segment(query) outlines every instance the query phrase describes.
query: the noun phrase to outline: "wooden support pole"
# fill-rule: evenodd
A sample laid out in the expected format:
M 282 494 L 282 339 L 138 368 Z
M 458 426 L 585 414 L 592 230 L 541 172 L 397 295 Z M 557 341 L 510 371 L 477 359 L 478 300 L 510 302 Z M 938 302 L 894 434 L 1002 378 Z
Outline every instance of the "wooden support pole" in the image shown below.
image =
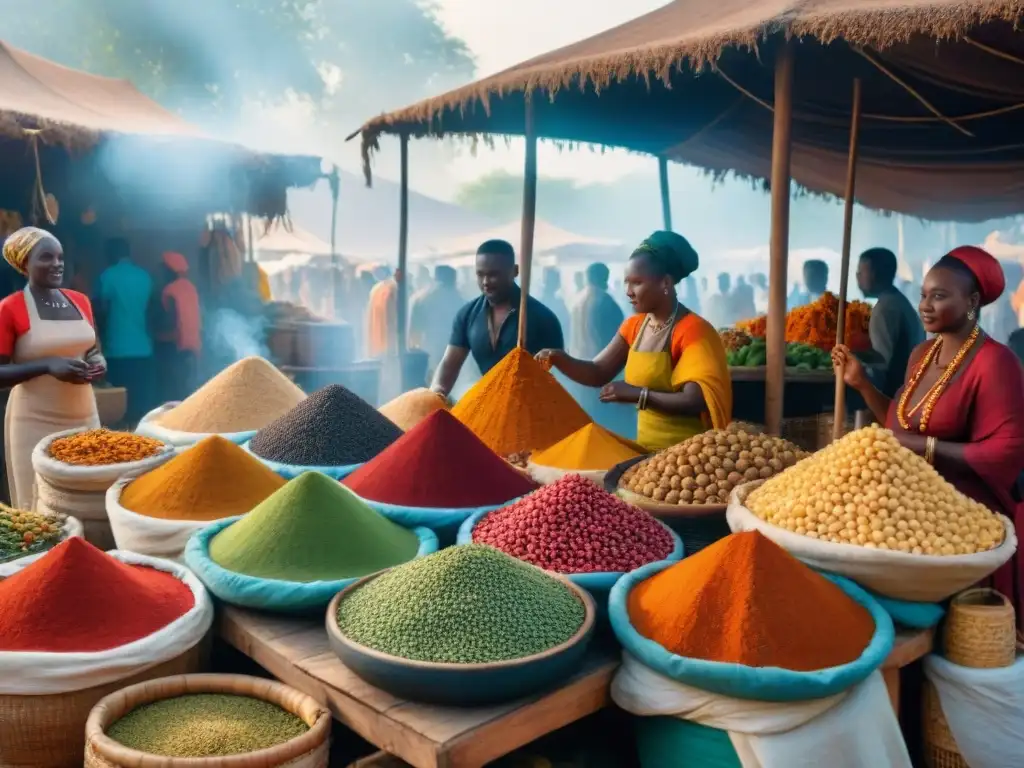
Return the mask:
M 328 177 L 328 181 L 332 197 L 331 227 L 330 234 L 331 260 L 331 306 L 333 313 L 333 319 L 340 320 L 342 316 L 342 282 L 337 249 L 337 232 L 340 192 L 340 174 L 336 164 Z
M 407 347 L 408 276 L 407 271 L 408 245 L 408 205 L 409 191 L 408 178 L 409 174 L 408 165 L 408 134 L 402 133 L 400 139 L 400 199 L 398 261 L 396 276 L 398 288 L 397 305 L 397 349 L 400 360 L 404 355 Z M 400 366 L 400 370 L 404 371 L 404 366 Z
M 518 346 L 526 349 L 527 333 L 527 310 L 530 285 L 536 211 L 537 173 L 537 138 L 534 119 L 534 110 L 531 97 L 528 93 L 525 97 L 525 133 L 526 148 L 524 174 L 523 206 L 521 222 L 520 267 L 520 277 L 521 297 L 518 322 Z
M 845 343 L 846 323 L 846 306 L 848 290 L 857 162 L 859 149 L 859 133 L 861 113 L 861 79 L 854 79 L 853 84 L 851 119 L 847 174 L 844 198 L 844 216 L 841 257 L 840 286 L 838 299 L 837 344 Z M 845 432 L 846 414 L 845 385 L 843 380 L 844 368 L 840 366 L 836 370 L 833 440 L 841 438 Z
M 788 41 L 780 48 L 775 67 L 774 114 L 771 177 L 771 213 L 769 302 L 766 332 L 766 351 L 767 355 L 765 419 L 767 432 L 780 435 L 783 415 L 786 345 L 785 336 L 791 171 L 791 137 L 793 100 L 792 96 L 794 59 L 792 42 Z
M 668 231 L 673 231 L 669 181 L 668 176 L 668 160 L 664 157 L 658 157 L 659 169 L 659 174 L 660 192 L 663 220 L 663 228 Z

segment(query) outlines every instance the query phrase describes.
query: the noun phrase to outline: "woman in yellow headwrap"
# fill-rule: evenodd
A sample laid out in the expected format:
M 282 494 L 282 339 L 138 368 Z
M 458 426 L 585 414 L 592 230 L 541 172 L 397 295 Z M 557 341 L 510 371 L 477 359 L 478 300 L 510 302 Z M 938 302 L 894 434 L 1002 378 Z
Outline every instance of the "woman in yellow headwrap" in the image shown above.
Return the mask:
M 106 364 L 97 347 L 92 308 L 86 295 L 61 287 L 64 273 L 64 256 L 61 244 L 51 233 L 27 226 L 11 234 L 3 243 L 3 256 L 12 267 L 28 279 L 26 288 L 0 301 L 0 387 L 13 387 L 7 406 L 5 422 L 5 454 L 9 487 L 14 507 L 27 508 L 34 504 L 34 474 L 31 463 L 31 452 L 38 442 L 52 433 L 77 427 L 94 428 L 99 426 L 95 399 L 90 383 L 105 372 Z
M 732 391 L 725 350 L 717 332 L 706 320 L 679 303 L 675 286 L 698 268 L 698 256 L 685 238 L 673 232 L 661 231 L 653 233 L 631 255 L 625 275 L 626 292 L 636 313 L 625 320 L 614 340 L 592 361 L 577 360 L 561 350 L 542 350 L 536 358 L 548 361 L 570 379 L 586 386 L 601 387 L 601 401 L 635 405 L 638 419 L 637 442 L 652 451 L 664 449 L 710 428 L 722 428 L 731 421 Z M 623 370 L 625 381 L 612 381 Z

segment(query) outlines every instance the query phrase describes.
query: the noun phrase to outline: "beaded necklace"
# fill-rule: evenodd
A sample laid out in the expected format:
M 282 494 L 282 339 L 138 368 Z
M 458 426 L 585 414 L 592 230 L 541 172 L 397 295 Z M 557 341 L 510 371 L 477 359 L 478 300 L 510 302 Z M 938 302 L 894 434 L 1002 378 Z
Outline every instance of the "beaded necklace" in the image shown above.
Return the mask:
M 911 431 L 910 418 L 920 409 L 921 413 L 918 431 L 924 433 L 935 405 L 945 388 L 953 377 L 980 335 L 980 328 L 976 325 L 971 332 L 941 376 L 914 407 L 907 411 L 907 405 L 911 395 L 915 390 L 924 372 L 933 361 L 937 361 L 942 342 L 940 337 L 930 347 L 905 388 L 899 400 L 897 408 L 897 419 L 904 430 Z

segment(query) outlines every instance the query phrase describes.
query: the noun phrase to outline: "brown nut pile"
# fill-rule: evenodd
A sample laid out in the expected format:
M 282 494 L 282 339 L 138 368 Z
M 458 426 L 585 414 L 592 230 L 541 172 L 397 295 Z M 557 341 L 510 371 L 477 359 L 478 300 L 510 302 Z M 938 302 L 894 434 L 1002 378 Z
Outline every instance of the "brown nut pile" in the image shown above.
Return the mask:
M 733 488 L 743 483 L 772 477 L 808 455 L 798 447 L 783 439 L 756 432 L 748 424 L 732 423 L 725 429 L 708 431 L 665 450 L 627 470 L 620 480 L 618 487 L 660 503 L 684 505 L 726 504 Z

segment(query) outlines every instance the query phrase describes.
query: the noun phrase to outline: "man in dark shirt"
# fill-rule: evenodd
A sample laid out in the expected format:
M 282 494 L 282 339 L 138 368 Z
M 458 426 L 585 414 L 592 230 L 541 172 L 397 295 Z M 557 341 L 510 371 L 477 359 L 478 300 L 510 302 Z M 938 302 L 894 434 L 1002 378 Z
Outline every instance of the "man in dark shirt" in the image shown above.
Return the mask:
M 471 353 L 482 374 L 486 373 L 512 350 L 517 343 L 521 291 L 515 282 L 518 273 L 513 246 L 504 240 L 489 240 L 479 247 L 476 259 L 476 278 L 482 295 L 466 304 L 460 309 L 454 321 L 450 340 L 435 374 L 431 389 L 447 397 L 454 385 L 467 358 Z M 562 329 L 555 315 L 539 301 L 529 296 L 527 307 L 528 315 L 526 349 L 532 355 L 545 348 L 563 349 L 564 345 Z
M 917 311 L 908 299 L 894 284 L 897 271 L 897 258 L 890 250 L 883 248 L 872 248 L 861 254 L 856 275 L 858 285 L 865 297 L 877 299 L 870 318 L 869 333 L 873 352 L 880 365 L 871 375 L 872 380 L 882 393 L 891 399 L 903 384 L 911 353 L 915 347 L 925 340 L 925 333 Z

